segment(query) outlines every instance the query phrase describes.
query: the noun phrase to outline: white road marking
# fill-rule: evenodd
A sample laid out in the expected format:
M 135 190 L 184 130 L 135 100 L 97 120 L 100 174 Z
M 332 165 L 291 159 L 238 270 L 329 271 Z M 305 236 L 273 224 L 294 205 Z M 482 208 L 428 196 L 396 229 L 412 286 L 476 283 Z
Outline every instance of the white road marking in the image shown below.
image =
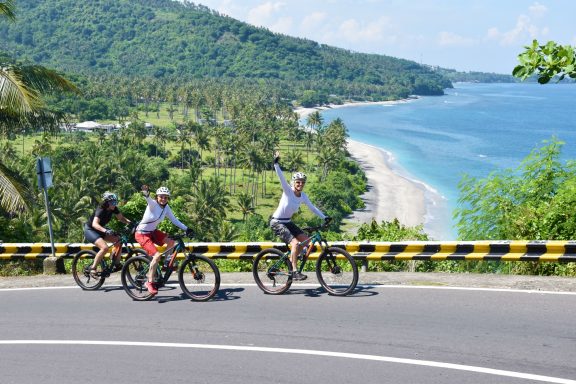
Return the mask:
M 94 345 L 169 348 L 207 349 L 218 350 L 241 351 L 253 352 L 295 354 L 341 358 L 355 359 L 422 366 L 447 369 L 500 376 L 551 383 L 566 384 L 576 384 L 575 380 L 496 369 L 432 361 L 390 357 L 384 356 L 314 350 L 244 346 L 200 344 L 176 343 L 143 342 L 109 341 L 75 340 L 0 340 L 0 345 Z
M 408 285 L 363 284 L 358 284 L 357 288 L 364 289 L 417 289 L 440 290 L 452 290 L 475 291 L 498 292 L 533 294 L 566 295 L 576 296 L 576 292 L 568 291 L 522 290 L 524 289 L 499 288 L 464 287 L 454 286 Z M 77 286 L 57 286 L 53 287 L 32 287 L 10 288 L 0 288 L 0 292 L 9 291 L 45 290 L 64 289 L 81 289 Z M 253 283 L 222 283 L 219 287 L 258 287 Z M 292 284 L 292 288 L 320 288 L 319 284 L 296 283 L 298 284 Z M 122 285 L 117 285 L 112 284 L 105 285 L 100 289 L 109 288 L 122 288 Z M 179 284 L 167 284 L 164 286 L 178 288 Z

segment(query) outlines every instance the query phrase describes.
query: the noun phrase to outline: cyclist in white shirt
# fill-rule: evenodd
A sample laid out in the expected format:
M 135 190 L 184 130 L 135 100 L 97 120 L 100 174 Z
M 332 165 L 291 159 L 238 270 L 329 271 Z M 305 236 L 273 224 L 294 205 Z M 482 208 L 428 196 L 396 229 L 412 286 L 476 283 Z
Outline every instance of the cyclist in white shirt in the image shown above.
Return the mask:
M 157 227 L 163 220 L 166 217 L 175 225 L 186 232 L 188 236 L 191 233 L 187 226 L 178 220 L 174 215 L 168 204 L 170 193 L 168 187 L 161 187 L 156 190 L 156 199 L 151 199 L 148 185 L 143 185 L 142 191 L 147 201 L 147 207 L 143 217 L 136 230 L 135 238 L 142 247 L 152 258 L 149 269 L 148 280 L 146 287 L 150 293 L 154 295 L 158 293 L 156 285 L 154 282 L 156 269 L 161 253 L 157 250 L 156 245 L 163 246 L 165 243 L 168 249 L 174 245 L 174 240 L 168 237 L 166 233 L 157 229 Z
M 279 163 L 279 152 L 275 152 L 274 167 L 280 181 L 283 191 L 279 204 L 270 221 L 270 226 L 274 233 L 290 246 L 291 252 L 291 260 L 293 267 L 293 280 L 305 280 L 307 276 L 297 271 L 297 266 L 298 256 L 301 251 L 301 247 L 299 243 L 307 238 L 306 234 L 295 224 L 291 220 L 292 216 L 297 212 L 303 202 L 311 211 L 322 219 L 326 220 L 330 219 L 313 204 L 303 190 L 307 178 L 304 173 L 298 172 L 294 173 L 292 177 L 292 185 L 288 184 L 285 178 Z

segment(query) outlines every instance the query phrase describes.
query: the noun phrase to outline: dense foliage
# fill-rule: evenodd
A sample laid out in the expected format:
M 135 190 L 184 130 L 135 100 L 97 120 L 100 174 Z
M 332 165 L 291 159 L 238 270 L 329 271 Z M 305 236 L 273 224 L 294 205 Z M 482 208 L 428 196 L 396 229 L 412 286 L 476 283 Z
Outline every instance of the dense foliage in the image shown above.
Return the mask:
M 534 75 L 537 76 L 539 83 L 544 84 L 555 78 L 558 82 L 569 77 L 572 81 L 576 81 L 576 51 L 573 46 L 567 45 L 561 45 L 552 41 L 542 45 L 535 39 L 530 46 L 525 47 L 525 51 L 518 55 L 519 64 L 513 70 L 513 75 L 524 80 Z
M 175 198 L 170 202 L 175 214 L 195 232 L 197 240 L 207 241 L 260 240 L 275 240 L 263 216 L 271 214 L 273 207 L 262 207 L 276 204 L 282 191 L 271 167 L 273 150 L 280 148 L 283 152 L 284 163 L 287 173 L 296 168 L 307 171 L 311 181 L 310 196 L 324 212 L 335 218 L 333 230 L 337 231 L 344 216 L 363 205 L 357 196 L 365 190 L 365 177 L 358 165 L 347 159 L 345 150 L 346 128 L 341 121 L 318 126 L 317 132 L 307 136 L 298 125 L 297 117 L 290 108 L 269 98 L 267 102 L 230 104 L 230 123 L 209 116 L 222 116 L 222 110 L 210 110 L 209 103 L 202 106 L 204 119 L 195 119 L 173 125 L 173 129 L 155 129 L 148 131 L 138 119 L 112 133 L 95 135 L 82 132 L 44 134 L 30 150 L 19 149 L 18 142 L 6 137 L 1 143 L 0 160 L 18 178 L 30 197 L 28 210 L 10 213 L 0 209 L 0 239 L 9 242 L 48 241 L 42 196 L 38 193 L 33 169 L 36 156 L 49 156 L 53 162 L 54 187 L 48 189 L 54 213 L 55 241 L 83 241 L 82 224 L 92 212 L 104 190 L 111 190 L 119 194 L 124 202 L 121 209 L 132 221 L 141 218 L 146 204 L 137 192 L 142 184 L 169 186 Z M 305 210 L 295 218 L 302 225 L 315 223 L 316 218 Z M 167 221 L 162 228 L 171 232 L 176 229 Z M 233 214 L 240 210 L 242 219 Z M 174 113 L 181 117 L 181 109 Z
M 367 97 L 378 100 L 405 97 L 411 94 L 426 95 L 438 95 L 443 93 L 443 89 L 451 86 L 450 82 L 439 74 L 414 62 L 380 55 L 360 54 L 324 45 L 308 40 L 289 37 L 251 26 L 193 3 L 168 0 L 103 0 L 84 2 L 69 0 L 42 1 L 38 0 L 18 0 L 17 23 L 0 25 L 0 49 L 12 53 L 17 57 L 72 73 L 94 76 L 114 74 L 130 78 L 149 78 L 172 82 L 195 78 L 241 78 L 282 80 L 286 86 L 294 87 L 300 97 L 309 89 L 315 92 L 314 103 L 325 101 L 329 95 L 362 99 Z
M 465 72 L 459 72 L 455 70 L 450 69 L 446 69 L 438 68 L 438 72 L 447 78 L 452 82 L 465 82 L 488 83 L 511 83 L 519 81 L 515 77 L 510 74 L 505 74 L 489 73 L 473 71 Z
M 459 200 L 462 206 L 454 212 L 458 220 L 459 236 L 467 240 L 478 240 L 482 239 L 493 240 L 568 240 L 573 238 L 576 231 L 576 220 L 572 213 L 576 208 L 576 165 L 572 160 L 564 164 L 560 161 L 561 148 L 564 143 L 554 139 L 545 142 L 545 146 L 531 152 L 517 169 L 507 169 L 496 171 L 483 179 L 464 177 L 460 184 L 461 195 Z

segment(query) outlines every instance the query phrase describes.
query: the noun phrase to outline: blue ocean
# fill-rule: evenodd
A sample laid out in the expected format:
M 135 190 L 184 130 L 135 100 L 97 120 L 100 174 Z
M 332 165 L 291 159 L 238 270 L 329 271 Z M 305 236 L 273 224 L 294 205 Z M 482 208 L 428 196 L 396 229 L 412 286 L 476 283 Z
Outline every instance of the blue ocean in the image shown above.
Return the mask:
M 576 97 L 576 84 L 482 84 L 456 83 L 454 89 L 446 90 L 446 96 L 424 97 L 406 102 L 387 105 L 366 105 L 337 108 L 322 111 L 325 124 L 338 117 L 342 119 L 347 127 L 351 139 L 376 146 L 390 153 L 393 159 L 391 166 L 394 171 L 422 185 L 427 191 L 428 216 L 424 227 L 438 240 L 453 240 L 457 238 L 452 212 L 457 205 L 459 195 L 458 184 L 464 173 L 481 179 L 496 169 L 516 168 L 531 151 L 544 145 L 543 141 L 555 136 L 566 143 L 563 149 L 563 159 L 576 159 L 576 116 L 574 112 Z

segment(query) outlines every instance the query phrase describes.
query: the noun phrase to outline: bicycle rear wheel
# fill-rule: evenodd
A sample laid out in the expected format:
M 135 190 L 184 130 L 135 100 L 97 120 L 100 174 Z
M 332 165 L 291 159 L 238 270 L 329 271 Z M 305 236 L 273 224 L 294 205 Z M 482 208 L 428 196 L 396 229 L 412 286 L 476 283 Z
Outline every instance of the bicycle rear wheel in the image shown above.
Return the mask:
M 147 281 L 147 275 L 150 263 L 150 258 L 147 256 L 135 256 L 137 257 L 132 257 L 126 261 L 122 270 L 121 277 L 122 285 L 127 294 L 133 299 L 137 301 L 142 301 L 149 300 L 153 295 L 149 293 L 145 285 Z
M 254 260 L 252 270 L 255 281 L 259 288 L 266 293 L 271 294 L 283 294 L 289 289 L 292 283 L 292 265 L 289 259 L 284 257 L 285 255 L 280 250 L 273 248 L 263 250 L 257 254 Z
M 148 257 L 148 255 L 143 249 L 139 248 L 129 248 L 128 251 L 125 256 L 125 261 L 126 261 L 133 257 L 139 256 Z
M 206 301 L 213 297 L 218 291 L 220 284 L 220 275 L 219 270 L 215 263 L 209 258 L 199 255 L 188 255 L 180 267 L 178 274 L 178 278 L 180 286 L 184 294 L 189 298 L 195 301 Z
M 82 250 L 75 255 L 72 264 L 72 272 L 75 282 L 84 290 L 98 290 L 103 284 L 106 278 L 101 275 L 106 265 L 103 261 L 98 265 L 95 272 L 90 273 L 89 269 L 92 265 L 96 255 L 96 252 L 89 250 Z
M 318 259 L 316 266 L 316 274 L 320 284 L 330 295 L 339 296 L 344 296 L 350 294 L 355 288 L 358 282 L 358 272 L 356 264 L 351 255 L 346 251 L 342 249 L 334 247 L 329 247 L 322 252 Z

